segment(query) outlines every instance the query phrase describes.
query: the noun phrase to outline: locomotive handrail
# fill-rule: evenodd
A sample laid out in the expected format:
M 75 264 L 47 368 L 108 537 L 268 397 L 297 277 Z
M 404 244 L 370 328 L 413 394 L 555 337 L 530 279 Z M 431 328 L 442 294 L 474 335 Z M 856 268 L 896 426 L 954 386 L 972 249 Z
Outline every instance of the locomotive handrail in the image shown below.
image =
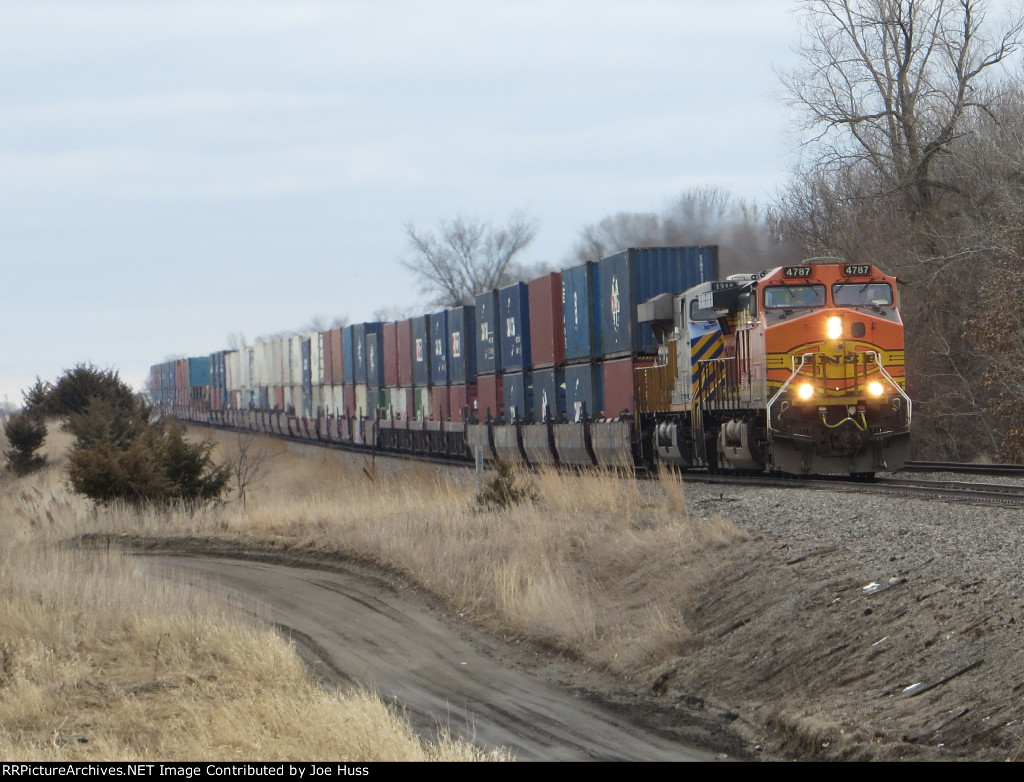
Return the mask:
M 885 368 L 877 351 L 864 351 L 874 356 L 875 363 L 881 373 L 896 390 L 899 396 L 903 398 L 907 406 L 907 418 L 906 425 L 909 430 L 912 417 L 912 408 L 913 404 L 911 399 L 904 389 L 899 385 Z
M 767 403 L 766 408 L 767 427 L 769 432 L 776 431 L 772 426 L 772 417 L 771 416 L 773 405 L 786 390 L 791 383 L 800 373 L 808 359 L 816 355 L 816 352 L 808 352 L 800 355 L 800 361 L 799 366 L 795 366 L 791 376 L 787 379 L 776 393 Z M 793 356 L 794 365 L 796 360 Z

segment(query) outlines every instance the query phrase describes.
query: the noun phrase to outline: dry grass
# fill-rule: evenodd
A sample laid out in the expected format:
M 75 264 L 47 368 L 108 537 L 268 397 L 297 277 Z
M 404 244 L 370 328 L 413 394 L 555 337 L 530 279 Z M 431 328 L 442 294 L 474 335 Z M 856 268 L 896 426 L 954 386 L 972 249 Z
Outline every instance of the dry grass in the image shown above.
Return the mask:
M 436 746 L 419 743 L 399 716 L 368 695 L 334 696 L 311 684 L 291 648 L 270 630 L 208 596 L 137 573 L 129 559 L 110 553 L 58 553 L 55 543 L 84 532 L 201 536 L 212 533 L 286 542 L 361 558 L 403 572 L 468 615 L 507 633 L 542 640 L 616 674 L 644 675 L 647 666 L 675 650 L 688 636 L 686 617 L 711 573 L 702 552 L 744 539 L 744 534 L 728 520 L 696 518 L 688 512 L 684 486 L 672 472 L 645 484 L 598 472 L 573 475 L 548 470 L 516 479 L 532 482 L 539 501 L 500 511 L 482 511 L 474 503 L 478 486 L 470 473 L 380 460 L 376 465 L 344 453 L 260 437 L 254 446 L 268 455 L 269 475 L 248 490 L 246 509 L 234 499 L 195 514 L 119 507 L 93 509 L 69 492 L 65 478 L 67 437 L 52 426 L 47 448 L 52 466 L 25 480 L 0 475 L 0 532 L 3 536 L 0 631 L 0 757 L 34 759 L 336 759 L 369 760 L 504 759 L 443 738 Z M 197 429 L 217 441 L 220 458 L 231 458 L 238 447 L 235 435 Z
M 51 466 L 24 480 L 0 474 L 0 595 L 0 758 L 7 760 L 302 760 L 405 761 L 506 760 L 504 752 L 487 753 L 443 735 L 436 743 L 425 743 L 413 734 L 403 716 L 368 692 L 329 693 L 311 681 L 292 647 L 265 624 L 254 619 L 257 606 L 233 607 L 210 593 L 141 573 L 130 558 L 114 552 L 68 551 L 55 544 L 84 531 L 175 531 L 193 534 L 216 517 L 227 527 L 230 516 L 223 508 L 197 517 L 156 512 L 135 513 L 124 508 L 94 510 L 68 491 L 63 475 L 61 434 L 51 427 Z
M 632 674 L 688 637 L 684 618 L 701 586 L 711 577 L 701 553 L 746 538 L 738 527 L 723 518 L 700 519 L 688 513 L 683 483 L 675 473 L 665 472 L 657 483 L 642 483 L 595 471 L 574 475 L 549 469 L 517 480 L 531 483 L 540 500 L 502 511 L 480 511 L 474 500 L 478 487 L 468 473 L 412 464 L 371 471 L 357 457 L 317 448 L 298 448 L 289 453 L 283 443 L 265 440 L 265 448 L 276 450 L 272 474 L 250 494 L 247 513 L 227 508 L 219 518 L 225 529 L 270 537 L 282 537 L 314 547 L 341 551 L 401 571 L 472 616 L 504 631 L 546 641 L 614 672 Z M 218 434 L 224 455 L 232 453 L 231 435 Z

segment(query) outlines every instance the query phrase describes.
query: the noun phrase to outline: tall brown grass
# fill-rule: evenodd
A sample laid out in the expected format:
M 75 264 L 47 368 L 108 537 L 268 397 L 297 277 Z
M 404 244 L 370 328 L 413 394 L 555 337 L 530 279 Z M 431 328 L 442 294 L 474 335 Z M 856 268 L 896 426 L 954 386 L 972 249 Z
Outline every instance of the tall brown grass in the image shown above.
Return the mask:
M 241 536 L 254 545 L 282 542 L 372 562 L 402 573 L 443 598 L 464 615 L 509 635 L 542 641 L 608 672 L 639 676 L 688 639 L 687 617 L 712 573 L 702 553 L 746 538 L 732 522 L 690 514 L 684 484 L 670 471 L 656 481 L 638 482 L 607 473 L 566 474 L 551 470 L 517 476 L 539 499 L 503 510 L 482 510 L 474 500 L 480 487 L 471 472 L 357 456 L 263 437 L 254 445 L 268 456 L 269 474 L 248 490 L 246 507 L 233 499 L 201 511 L 90 506 L 69 492 L 64 474 L 68 441 L 55 425 L 47 446 L 50 466 L 29 480 L 0 476 L 0 533 L 5 541 L 0 560 L 0 693 L 0 758 L 176 759 L 201 758 L 502 759 L 449 740 L 423 745 L 399 718 L 368 694 L 328 694 L 310 682 L 290 647 L 265 626 L 205 594 L 139 574 L 128 557 L 102 551 L 91 554 L 58 550 L 59 543 L 84 532 L 198 536 Z M 238 453 L 236 435 L 197 429 L 192 436 L 215 438 L 217 459 L 231 459 Z
M 113 551 L 86 552 L 59 545 L 82 532 L 156 531 L 195 535 L 216 519 L 222 529 L 234 526 L 232 513 L 223 507 L 198 515 L 152 510 L 141 512 L 123 507 L 93 509 L 68 490 L 64 473 L 68 440 L 52 425 L 47 450 L 52 465 L 32 477 L 18 480 L 0 473 L 0 646 L 0 760 L 351 760 L 356 761 L 505 760 L 504 752 L 487 753 L 446 736 L 431 744 L 416 737 L 400 714 L 368 692 L 331 693 L 312 682 L 293 649 L 270 626 L 255 619 L 259 606 L 232 606 L 210 593 L 143 573 L 129 556 Z
M 263 446 L 274 453 L 274 467 L 265 482 L 252 490 L 246 513 L 236 506 L 223 510 L 218 520 L 225 530 L 278 538 L 365 559 L 405 573 L 470 616 L 505 632 L 544 641 L 615 673 L 633 673 L 689 637 L 684 617 L 709 576 L 701 553 L 745 539 L 745 533 L 724 518 L 700 518 L 690 514 L 680 476 L 665 471 L 657 482 L 636 482 L 604 471 L 573 474 L 551 470 L 517 477 L 521 483 L 531 482 L 538 499 L 506 510 L 482 511 L 474 500 L 479 487 L 469 471 L 379 460 L 375 469 L 349 454 L 265 440 Z M 216 433 L 225 459 L 232 454 L 232 435 Z

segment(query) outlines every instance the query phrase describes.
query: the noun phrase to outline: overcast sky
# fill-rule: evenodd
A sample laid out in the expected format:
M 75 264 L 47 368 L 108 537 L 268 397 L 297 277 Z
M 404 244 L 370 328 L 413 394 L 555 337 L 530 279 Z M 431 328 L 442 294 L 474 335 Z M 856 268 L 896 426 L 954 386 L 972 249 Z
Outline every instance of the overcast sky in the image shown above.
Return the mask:
M 151 365 L 172 356 L 203 355 L 227 347 L 231 333 L 255 336 L 304 327 L 315 317 L 369 320 L 382 307 L 413 307 L 422 297 L 398 259 L 408 253 L 404 224 L 428 227 L 459 214 L 502 222 L 516 209 L 526 210 L 540 230 L 522 260 L 563 266 L 584 227 L 620 211 L 658 211 L 688 188 L 716 184 L 745 199 L 769 204 L 793 164 L 786 109 L 774 96 L 780 88 L 772 67 L 789 65 L 798 33 L 793 0 L 596 0 L 412 1 L 130 0 L 0 0 L 0 240 L 2 244 L 0 400 L 18 401 L 37 375 L 51 381 L 79 361 L 118 369 L 125 380 L 140 388 Z

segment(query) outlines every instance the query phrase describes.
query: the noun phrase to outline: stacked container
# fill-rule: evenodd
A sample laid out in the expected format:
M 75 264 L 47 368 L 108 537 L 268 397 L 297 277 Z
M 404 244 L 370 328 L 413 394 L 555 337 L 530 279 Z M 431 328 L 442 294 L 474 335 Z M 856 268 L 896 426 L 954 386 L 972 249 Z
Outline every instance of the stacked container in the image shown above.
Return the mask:
M 531 344 L 530 334 L 529 289 L 525 283 L 516 283 L 499 290 L 499 312 L 498 317 L 501 364 L 504 375 L 504 403 L 505 417 L 511 420 L 526 419 L 532 412 Z
M 637 305 L 659 294 L 675 294 L 718 276 L 716 247 L 633 248 L 604 259 L 480 294 L 472 304 L 392 323 L 362 323 L 302 336 L 279 338 L 250 347 L 160 364 L 151 368 L 150 385 L 156 405 L 191 405 L 201 411 L 251 408 L 285 411 L 305 420 L 299 428 L 308 436 L 310 418 L 347 417 L 461 421 L 466 418 L 532 421 L 618 417 L 635 409 L 635 372 L 651 364 L 658 349 L 650 325 L 637 321 Z
M 450 417 L 452 421 L 461 422 L 475 414 L 478 395 L 477 388 L 476 350 L 474 340 L 476 332 L 476 308 L 472 306 L 461 306 L 448 311 L 448 345 L 449 401 Z
M 430 358 L 431 398 L 431 413 L 433 418 L 437 420 L 444 420 L 450 418 L 449 382 L 448 311 L 440 311 L 428 316 L 430 338 L 429 342 Z
M 477 295 L 475 299 L 475 327 L 473 345 L 476 365 L 478 393 L 476 417 L 480 422 L 490 418 L 501 418 L 504 413 L 504 401 L 502 377 L 501 348 L 499 323 L 500 315 L 499 292 L 495 289 Z
M 604 416 L 603 393 L 603 376 L 601 364 L 601 306 L 599 264 L 594 261 L 562 271 L 562 309 L 566 363 L 565 377 L 566 389 L 566 418 L 572 422 L 580 422 L 585 412 L 590 419 Z
M 397 359 L 397 378 L 395 386 L 392 390 L 392 406 L 396 416 L 404 420 L 410 420 L 414 418 L 415 406 L 414 400 L 413 337 L 413 319 L 406 319 L 395 323 Z
M 528 300 L 530 327 L 529 334 L 531 348 L 533 401 L 530 411 L 535 421 L 543 421 L 549 417 L 555 421 L 565 418 L 565 379 L 563 366 L 565 362 L 565 336 L 562 297 L 562 274 L 555 272 L 536 279 L 528 283 Z
M 413 415 L 416 420 L 428 420 L 431 416 L 431 399 L 430 388 L 432 384 L 431 370 L 432 360 L 430 317 L 426 314 L 412 319 L 412 363 L 413 385 Z

